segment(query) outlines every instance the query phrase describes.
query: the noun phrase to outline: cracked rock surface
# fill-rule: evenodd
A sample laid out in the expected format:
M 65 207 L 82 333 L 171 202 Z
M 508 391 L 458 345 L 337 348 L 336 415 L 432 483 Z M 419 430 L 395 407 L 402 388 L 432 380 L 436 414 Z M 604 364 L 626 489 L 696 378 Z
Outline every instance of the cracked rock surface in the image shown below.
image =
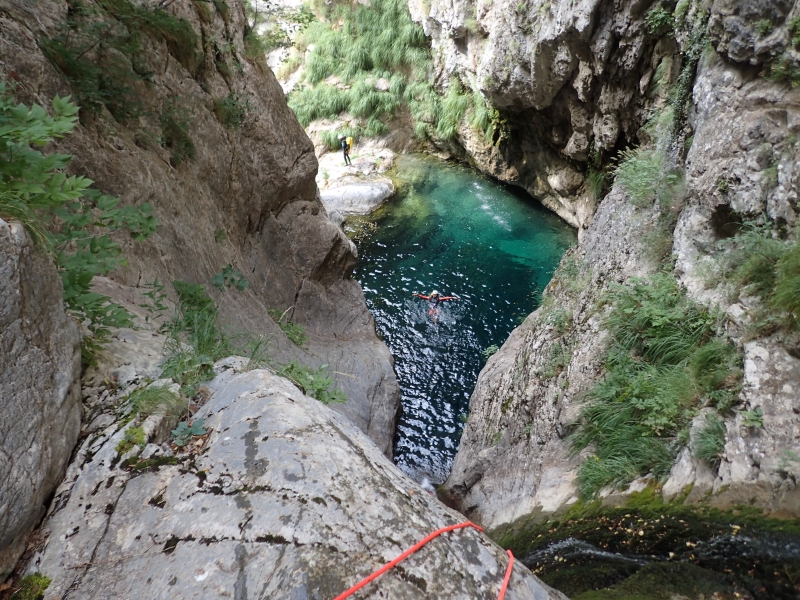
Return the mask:
M 80 335 L 76 325 L 63 308 L 60 278 L 48 257 L 32 243 L 21 224 L 0 220 L 0 404 L 0 562 L 0 583 L 13 568 L 26 546 L 27 536 L 45 512 L 48 497 L 60 481 L 78 437 L 81 417 L 80 390 Z
M 45 525 L 51 534 L 44 548 L 28 567 L 54 578 L 44 598 L 92 599 L 107 598 L 333 598 L 436 529 L 465 520 L 463 516 L 447 508 L 400 472 L 358 428 L 314 399 L 305 396 L 288 381 L 261 369 L 242 373 L 225 368 L 209 386 L 212 397 L 194 417 L 204 419 L 210 433 L 202 449 L 177 456 L 177 462 L 134 475 L 116 465 L 114 448 L 122 430 L 95 444 L 94 453 L 59 495 L 56 508 Z M 377 597 L 399 599 L 496 598 L 508 562 L 503 550 L 472 528 L 444 534 L 360 592 L 362 598 Z M 515 563 L 507 599 L 565 599 L 563 595 L 545 586 L 520 563 Z

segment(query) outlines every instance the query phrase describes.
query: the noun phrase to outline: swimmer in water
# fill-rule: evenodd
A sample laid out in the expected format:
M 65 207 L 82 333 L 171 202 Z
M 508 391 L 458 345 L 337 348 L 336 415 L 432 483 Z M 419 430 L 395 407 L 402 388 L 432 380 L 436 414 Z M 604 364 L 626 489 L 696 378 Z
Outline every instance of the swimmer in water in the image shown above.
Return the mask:
M 428 314 L 436 323 L 438 320 L 438 315 L 439 311 L 438 304 L 443 301 L 457 300 L 461 299 L 456 296 L 441 296 L 438 291 L 434 290 L 427 296 L 414 292 L 412 295 L 423 299 L 429 302 L 430 306 Z

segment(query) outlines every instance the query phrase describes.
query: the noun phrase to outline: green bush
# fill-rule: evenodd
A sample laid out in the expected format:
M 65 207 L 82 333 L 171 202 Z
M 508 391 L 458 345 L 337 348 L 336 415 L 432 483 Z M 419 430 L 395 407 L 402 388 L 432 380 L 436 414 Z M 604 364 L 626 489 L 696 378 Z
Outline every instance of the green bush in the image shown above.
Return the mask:
M 715 335 L 717 317 L 688 299 L 673 277 L 659 273 L 648 280 L 636 279 L 612 289 L 607 299 L 613 305 L 605 322 L 612 340 L 604 361 L 605 378 L 594 387 L 582 409 L 577 429 L 571 440 L 575 453 L 591 447 L 592 455 L 582 464 L 578 477 L 582 497 L 590 497 L 606 486 L 622 487 L 636 477 L 651 473 L 658 479 L 666 477 L 691 420 L 703 404 L 729 400 L 738 386 L 741 358 L 732 346 Z
M 771 306 L 777 310 L 784 312 L 788 317 L 790 327 L 796 329 L 800 328 L 800 243 L 795 242 L 784 247 L 784 251 L 776 263 L 776 281 L 771 300 Z
M 774 26 L 771 19 L 761 19 L 755 23 L 755 28 L 759 35 L 763 37 L 769 34 L 773 30 Z
M 657 5 L 649 10 L 645 17 L 645 23 L 649 32 L 653 35 L 663 35 L 672 32 L 674 21 L 673 14 L 661 5 Z

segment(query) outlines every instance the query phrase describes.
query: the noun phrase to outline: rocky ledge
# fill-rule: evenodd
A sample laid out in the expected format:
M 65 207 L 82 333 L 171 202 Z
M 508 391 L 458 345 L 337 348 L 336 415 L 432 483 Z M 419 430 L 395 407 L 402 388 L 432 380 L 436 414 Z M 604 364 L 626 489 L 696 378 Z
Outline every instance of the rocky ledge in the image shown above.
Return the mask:
M 217 363 L 218 376 L 209 384 L 210 398 L 194 418 L 203 418 L 208 433 L 181 452 L 151 443 L 137 459 L 120 462 L 116 447 L 124 432 L 113 425 L 102 435 L 87 439 L 44 527 L 50 538 L 29 565 L 29 571 L 40 571 L 53 579 L 44 598 L 219 598 L 332 598 L 350 587 L 434 530 L 464 520 L 402 474 L 356 426 L 318 402 L 304 395 L 286 380 L 263 370 L 241 371 L 243 360 L 231 359 Z M 496 598 L 508 563 L 503 550 L 478 531 L 469 528 L 442 535 L 363 590 L 361 597 L 420 598 Z M 545 586 L 520 563 L 515 563 L 506 599 L 564 599 L 563 595 Z M 150 428 L 150 441 L 158 442 L 158 427 Z

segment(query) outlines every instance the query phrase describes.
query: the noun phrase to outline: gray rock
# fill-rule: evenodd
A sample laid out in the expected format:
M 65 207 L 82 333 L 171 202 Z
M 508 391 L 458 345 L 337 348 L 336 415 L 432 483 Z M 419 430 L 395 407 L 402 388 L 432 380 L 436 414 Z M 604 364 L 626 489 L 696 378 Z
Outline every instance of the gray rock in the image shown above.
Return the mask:
M 718 243 L 734 235 L 745 219 L 767 218 L 790 235 L 798 220 L 797 188 L 800 177 L 797 136 L 800 131 L 798 92 L 783 84 L 770 83 L 747 67 L 725 59 L 728 47 L 719 42 L 720 56 L 709 51 L 701 63 L 693 91 L 695 106 L 690 117 L 695 136 L 685 165 L 686 198 L 682 202 L 673 241 L 675 273 L 691 298 L 711 308 L 718 307 L 730 317 L 726 331 L 745 353 L 740 410 L 763 411 L 762 427 L 744 427 L 742 415 L 728 422 L 725 450 L 718 471 L 693 458 L 689 449 L 681 452 L 662 491 L 669 499 L 694 486 L 687 502 L 704 502 L 722 508 L 753 502 L 775 516 L 800 516 L 800 490 L 796 484 L 800 462 L 800 426 L 798 409 L 800 366 L 795 345 L 775 335 L 749 340 L 747 309 L 755 307 L 756 298 L 732 297 L 733 287 L 712 277 L 721 270 Z M 482 371 L 470 402 L 470 416 L 446 488 L 467 515 L 491 527 L 525 516 L 557 512 L 576 500 L 575 469 L 583 458 L 570 456 L 565 438 L 576 418 L 580 397 L 602 377 L 600 358 L 605 350 L 601 311 L 597 301 L 608 284 L 651 273 L 657 266 L 647 258 L 656 217 L 651 210 L 633 210 L 618 186 L 600 204 L 576 251 L 586 280 L 579 289 L 555 278 L 545 291 L 570 318 L 565 333 L 559 336 L 538 312 L 517 329 Z M 555 343 L 570 348 L 570 363 L 556 377 L 542 377 Z
M 390 180 L 385 181 L 352 183 L 335 187 L 330 187 L 320 191 L 320 198 L 327 211 L 336 211 L 342 214 L 369 214 L 394 194 L 394 187 Z
M 331 598 L 347 589 L 434 530 L 464 520 L 401 473 L 359 429 L 317 401 L 303 395 L 290 383 L 263 370 L 237 374 L 228 368 L 210 384 L 213 396 L 197 415 L 212 430 L 202 450 L 178 455 L 180 463 L 133 477 L 108 463 L 116 435 L 103 444 L 78 478 L 63 509 L 56 510 L 45 526 L 51 530 L 46 547 L 29 567 L 54 578 L 44 598 L 86 599 L 144 597 L 155 598 Z M 370 585 L 365 593 L 391 598 L 496 598 L 507 562 L 504 552 L 484 535 L 470 529 L 443 535 Z M 563 595 L 548 588 L 517 561 L 506 599 L 565 600 Z M 110 508 L 85 510 L 97 503 Z
M 47 500 L 62 478 L 80 431 L 81 408 L 80 397 L 80 334 L 77 326 L 64 310 L 60 277 L 50 259 L 41 249 L 35 247 L 21 224 L 0 219 L 0 399 L 2 406 L 0 413 L 0 582 L 4 581 L 25 549 L 28 535 L 44 514 Z

